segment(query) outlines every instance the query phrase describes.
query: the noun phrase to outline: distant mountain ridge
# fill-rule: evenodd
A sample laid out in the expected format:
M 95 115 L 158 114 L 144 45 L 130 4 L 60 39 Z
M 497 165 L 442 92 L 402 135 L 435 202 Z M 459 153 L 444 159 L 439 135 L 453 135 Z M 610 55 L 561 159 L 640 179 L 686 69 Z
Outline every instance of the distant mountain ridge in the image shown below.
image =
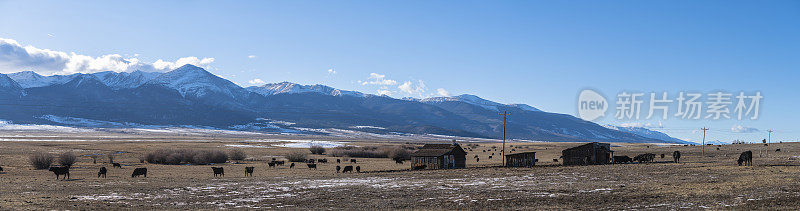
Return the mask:
M 668 137 L 652 136 L 608 128 L 568 115 L 544 112 L 532 106 L 521 104 L 503 104 L 483 99 L 474 95 L 462 95 L 450 97 L 436 97 L 424 99 L 400 99 L 337 89 L 322 85 L 302 85 L 284 82 L 244 88 L 196 66 L 185 65 L 165 73 L 153 73 L 137 71 L 128 73 L 105 72 L 59 76 L 42 76 L 30 71 L 0 76 L 0 89 L 4 90 L 0 105 L 0 119 L 21 123 L 50 124 L 71 124 L 76 121 L 55 121 L 66 119 L 84 119 L 88 122 L 110 122 L 102 125 L 137 125 L 192 125 L 222 128 L 255 130 L 285 127 L 308 128 L 335 128 L 366 131 L 376 133 L 400 133 L 431 134 L 491 138 L 499 138 L 502 134 L 502 121 L 497 114 L 501 111 L 510 111 L 507 129 L 510 138 L 540 141 L 662 142 L 673 143 Z M 293 123 L 284 125 L 271 125 L 262 119 Z

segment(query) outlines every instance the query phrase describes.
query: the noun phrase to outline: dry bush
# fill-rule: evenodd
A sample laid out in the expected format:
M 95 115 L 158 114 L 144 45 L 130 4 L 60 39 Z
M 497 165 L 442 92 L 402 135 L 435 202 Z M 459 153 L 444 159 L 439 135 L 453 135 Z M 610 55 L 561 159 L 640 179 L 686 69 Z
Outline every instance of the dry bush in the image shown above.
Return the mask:
M 75 155 L 71 152 L 65 152 L 60 155 L 59 156 L 58 160 L 60 165 L 68 167 L 70 167 L 75 163 L 77 159 Z
M 388 153 L 388 157 L 393 159 L 394 160 L 410 160 L 411 158 L 411 151 L 405 148 L 401 147 L 394 147 L 396 148 L 391 148 L 391 149 Z
M 238 149 L 234 149 L 230 151 L 230 159 L 237 162 L 241 161 L 247 158 L 247 157 L 246 153 L 242 150 Z
M 144 158 L 148 163 L 159 164 L 176 165 L 190 163 L 188 164 L 202 165 L 214 163 L 225 163 L 228 159 L 228 155 L 220 150 L 198 150 L 186 149 L 174 150 L 160 149 L 146 154 Z
M 326 149 L 321 146 L 317 145 L 312 145 L 314 146 L 310 146 L 309 150 L 310 150 L 312 154 L 316 154 L 321 155 L 325 153 Z
M 54 156 L 48 153 L 40 152 L 35 154 L 34 154 L 29 157 L 31 165 L 36 169 L 48 169 L 51 165 L 54 160 Z
M 291 162 L 305 162 L 307 157 L 307 154 L 300 151 L 295 151 L 286 155 L 285 158 Z

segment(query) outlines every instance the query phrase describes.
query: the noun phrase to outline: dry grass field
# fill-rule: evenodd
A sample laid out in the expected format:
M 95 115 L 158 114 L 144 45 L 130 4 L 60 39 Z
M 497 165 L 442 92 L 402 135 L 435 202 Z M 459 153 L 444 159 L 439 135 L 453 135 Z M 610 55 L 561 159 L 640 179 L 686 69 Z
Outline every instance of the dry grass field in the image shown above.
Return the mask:
M 347 145 L 367 146 L 402 144 L 406 141 L 333 139 L 329 137 L 219 136 L 168 136 L 160 137 L 140 135 L 119 136 L 93 135 L 86 136 L 52 134 L 2 137 L 0 143 L 0 165 L 4 170 L 0 175 L 0 209 L 201 209 L 380 209 L 694 209 L 786 209 L 797 210 L 800 206 L 800 161 L 792 157 L 800 155 L 800 144 L 782 143 L 769 145 L 769 155 L 763 153 L 764 145 L 738 145 L 706 146 L 706 157 L 700 156 L 700 146 L 686 146 L 627 144 L 613 144 L 615 155 L 635 156 L 640 153 L 666 154 L 665 158 L 656 157 L 656 163 L 585 166 L 563 166 L 553 161 L 565 149 L 580 143 L 508 143 L 516 152 L 535 151 L 540 162 L 534 168 L 500 168 L 499 143 L 462 143 L 479 145 L 467 153 L 467 169 L 409 171 L 410 164 L 399 165 L 387 158 L 357 158 L 358 164 L 336 164 L 336 157 L 309 155 L 314 158 L 328 158 L 329 164 L 319 164 L 318 170 L 309 169 L 302 163 L 291 169 L 287 166 L 268 168 L 266 163 L 274 157 L 279 159 L 293 151 L 310 152 L 306 149 L 275 147 L 279 140 L 294 139 L 339 141 Z M 141 163 L 140 158 L 146 153 L 159 149 L 242 149 L 248 154 L 246 162 L 209 165 L 162 165 Z M 57 180 L 54 174 L 46 170 L 34 170 L 27 158 L 34 152 L 60 153 L 70 150 L 78 156 L 78 162 L 72 167 L 70 180 Z M 87 155 L 115 153 L 115 160 L 123 165 L 123 169 L 113 168 L 102 155 L 95 165 Z M 754 151 L 753 166 L 737 166 L 735 161 L 739 153 L 746 150 Z M 362 173 L 335 173 L 336 165 L 361 166 Z M 148 177 L 131 178 L 130 173 L 137 167 L 148 167 Z M 210 166 L 225 167 L 225 177 L 213 177 Z M 678 150 L 683 153 L 682 163 L 672 163 L 671 152 Z M 97 171 L 102 165 L 109 169 L 108 178 L 96 178 Z M 244 177 L 245 166 L 255 166 L 254 177 Z M 492 153 L 496 154 L 492 160 L 486 158 Z M 475 163 L 474 154 L 482 159 Z

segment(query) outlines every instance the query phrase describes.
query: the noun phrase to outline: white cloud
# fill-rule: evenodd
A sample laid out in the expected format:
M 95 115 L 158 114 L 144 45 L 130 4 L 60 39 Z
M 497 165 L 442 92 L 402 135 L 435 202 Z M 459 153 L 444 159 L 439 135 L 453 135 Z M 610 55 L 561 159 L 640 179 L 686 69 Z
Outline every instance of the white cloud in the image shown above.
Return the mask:
M 756 128 L 741 126 L 743 125 L 734 125 L 731 129 L 732 132 L 737 133 L 751 133 L 760 132 L 760 130 Z
M 413 82 L 407 81 L 397 87 L 403 92 L 410 95 L 416 95 L 420 97 L 420 98 L 427 97 L 425 94 L 427 92 L 427 88 L 423 80 L 418 80 L 418 83 L 415 85 Z
M 384 78 L 387 76 L 379 74 L 375 73 L 370 73 L 370 76 L 369 76 L 367 81 L 363 81 L 361 85 L 395 85 L 398 83 L 394 80 L 386 79 Z
M 388 96 L 392 94 L 392 92 L 390 90 L 382 88 L 382 89 L 377 90 L 379 96 L 380 95 L 386 95 Z
M 335 69 L 331 68 L 332 69 L 328 69 L 327 72 L 330 74 L 336 74 L 337 73 Z
M 15 40 L 11 39 L 0 38 L 0 73 L 10 73 L 30 70 L 43 75 L 85 73 L 90 73 L 106 71 L 127 72 L 138 70 L 152 72 L 156 71 L 160 72 L 167 71 L 177 68 L 186 64 L 190 64 L 198 66 L 207 66 L 214 61 L 214 58 L 206 58 L 188 57 L 180 58 L 173 62 L 165 61 L 160 59 L 153 63 L 143 62 L 136 58 L 125 58 L 119 54 L 111 54 L 95 57 L 77 54 L 73 52 L 69 53 L 46 49 L 42 49 L 31 46 L 23 46 Z
M 449 97 L 450 95 L 450 93 L 446 90 L 442 88 L 439 88 L 436 90 L 438 95 L 444 97 Z
M 251 59 L 253 59 L 257 57 L 254 55 L 249 55 L 248 58 Z
M 248 83 L 256 85 L 257 84 L 264 84 L 265 82 L 263 80 L 256 78 L 252 80 L 247 81 L 249 82 Z

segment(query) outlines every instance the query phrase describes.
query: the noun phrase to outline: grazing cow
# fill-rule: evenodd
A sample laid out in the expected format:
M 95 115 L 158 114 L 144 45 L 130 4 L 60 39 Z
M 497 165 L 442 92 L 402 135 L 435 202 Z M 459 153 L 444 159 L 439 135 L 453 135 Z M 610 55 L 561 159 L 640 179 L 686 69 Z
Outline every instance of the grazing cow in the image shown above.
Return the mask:
M 486 150 L 483 150 L 483 152 L 486 152 Z
M 662 159 L 665 158 L 665 154 L 660 154 L 660 156 Z
M 488 156 L 488 159 L 492 159 L 493 156 Z
M 558 162 L 558 159 L 553 159 L 553 162 Z
M 60 175 L 64 175 L 65 176 L 61 179 L 68 179 L 70 174 L 69 171 L 69 167 L 65 166 L 63 167 L 51 167 L 50 166 L 49 171 L 54 172 L 55 175 L 56 173 L 57 181 Z
M 147 177 L 147 168 L 136 168 L 133 172 L 131 177 L 137 177 L 141 175 L 142 176 Z
M 613 156 L 613 163 L 628 163 L 634 161 L 628 156 Z
M 480 156 L 476 155 L 475 154 L 474 158 L 478 158 Z
M 279 161 L 275 161 L 276 166 L 281 166 L 285 164 L 285 161 L 283 160 Z
M 718 148 L 717 146 L 716 150 L 720 150 L 719 146 Z
M 645 153 L 647 154 L 642 154 L 638 155 L 633 158 L 634 161 L 637 161 L 641 163 L 646 162 L 651 162 L 654 160 L 655 156 L 655 154 L 649 153 Z
M 350 162 L 353 163 L 357 163 L 356 159 L 350 159 Z
M 1 168 L 0 166 L 0 172 L 4 171 L 3 170 L 2 166 Z
M 295 165 L 295 163 L 291 163 L 290 165 L 290 169 L 292 169 Z
M 416 166 L 412 169 L 415 170 L 421 170 L 426 168 L 428 166 L 424 165 L 419 165 L 421 166 Z
M 477 163 L 478 161 L 479 163 L 479 158 L 475 158 Z
M 674 151 L 673 154 L 673 158 L 675 163 L 678 163 L 680 160 L 681 155 L 680 151 Z
M 252 175 L 254 171 L 254 167 L 245 167 L 245 176 L 249 176 L 248 175 L 252 177 Z
M 211 167 L 213 171 L 214 175 L 214 177 L 217 177 L 219 174 L 219 176 L 223 176 L 224 178 L 224 168 L 222 167 Z
M 120 163 L 112 163 L 112 167 L 116 168 L 120 168 L 121 169 L 122 168 Z
M 742 153 L 741 153 L 739 158 L 738 158 L 737 162 L 739 166 L 744 165 L 742 164 L 752 166 L 752 151 L 746 151 Z
M 353 166 L 345 166 L 342 171 L 342 173 L 351 172 L 352 174 L 353 170 Z
M 327 163 L 327 159 L 318 159 L 318 163 Z
M 340 166 L 336 166 L 336 172 L 339 173 L 341 169 L 341 167 Z
M 270 167 L 276 167 L 276 163 L 273 161 L 274 162 L 269 162 L 268 165 Z
M 104 178 L 106 178 L 107 170 L 105 167 L 100 167 L 98 174 L 98 178 L 100 178 L 102 176 Z
M 395 160 L 396 164 L 403 164 L 403 160 L 399 159 Z
M 361 166 L 356 166 L 356 172 L 360 173 L 361 168 L 359 167 Z
M 780 152 L 781 149 L 776 149 L 775 152 Z M 1 171 L 2 171 L 1 167 L 0 170 Z
M 311 168 L 316 169 L 317 167 L 317 165 L 312 163 L 308 163 L 307 165 L 309 169 L 313 169 Z
M 337 163 L 341 163 L 341 159 L 337 159 L 336 161 Z

